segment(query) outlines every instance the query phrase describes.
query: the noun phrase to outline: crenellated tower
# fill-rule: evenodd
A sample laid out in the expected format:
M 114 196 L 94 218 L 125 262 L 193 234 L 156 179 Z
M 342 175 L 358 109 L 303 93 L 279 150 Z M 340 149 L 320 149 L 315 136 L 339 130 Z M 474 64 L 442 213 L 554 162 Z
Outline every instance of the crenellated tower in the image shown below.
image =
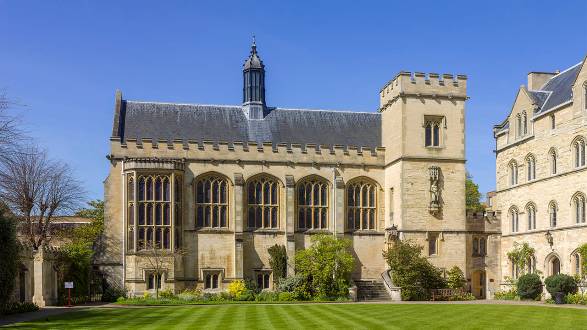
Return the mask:
M 424 253 L 439 267 L 450 267 L 457 265 L 464 270 L 466 257 L 460 254 L 465 243 L 465 235 L 459 234 L 466 231 L 465 196 L 465 128 L 466 76 L 445 74 L 400 72 L 380 90 L 380 110 L 382 117 L 382 146 L 386 149 L 385 162 L 386 192 L 390 194 L 386 201 L 386 208 L 389 212 L 386 221 L 388 226 L 396 225 L 402 236 L 413 240 L 424 246 Z

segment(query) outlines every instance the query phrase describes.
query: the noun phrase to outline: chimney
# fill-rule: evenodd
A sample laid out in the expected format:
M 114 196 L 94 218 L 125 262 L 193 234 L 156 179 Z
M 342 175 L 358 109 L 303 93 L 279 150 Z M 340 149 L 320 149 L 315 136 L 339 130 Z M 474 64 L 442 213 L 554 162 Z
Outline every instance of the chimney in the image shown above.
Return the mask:
M 530 72 L 528 75 L 528 90 L 539 90 L 541 86 L 543 86 L 547 81 L 558 73 L 558 72 L 554 73 L 544 72 Z

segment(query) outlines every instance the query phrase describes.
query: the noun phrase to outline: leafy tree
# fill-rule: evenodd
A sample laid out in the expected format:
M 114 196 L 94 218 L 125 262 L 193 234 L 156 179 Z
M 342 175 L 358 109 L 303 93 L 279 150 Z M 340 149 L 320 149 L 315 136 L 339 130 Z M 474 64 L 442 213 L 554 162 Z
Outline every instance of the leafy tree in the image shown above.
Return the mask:
M 467 171 L 465 184 L 466 200 L 466 210 L 472 212 L 484 212 L 484 206 L 480 203 L 481 193 L 479 192 L 479 188 L 477 184 L 476 185 L 472 179 L 472 177 Z
M 520 276 L 517 282 L 517 294 L 520 298 L 525 299 L 529 299 L 536 300 L 541 294 L 543 290 L 541 280 L 539 274 L 527 274 Z
M 0 253 L 0 310 L 8 303 L 15 287 L 15 281 L 18 271 L 18 263 L 20 250 L 16 236 L 15 222 L 7 216 L 1 209 L 0 211 L 0 240 L 1 244 Z
M 446 287 L 446 282 L 442 276 L 441 271 L 434 266 L 424 257 L 421 254 L 423 247 L 408 240 L 403 241 L 397 240 L 388 250 L 384 252 L 384 256 L 391 270 L 391 276 L 394 284 L 402 288 L 402 300 L 428 300 L 430 297 L 430 290 Z
M 270 258 L 269 263 L 272 269 L 273 273 L 273 279 L 274 283 L 278 283 L 281 278 L 285 278 L 287 274 L 287 254 L 285 246 L 281 245 L 275 244 L 268 249 L 268 254 L 269 252 Z
M 578 252 L 580 256 L 581 262 L 581 280 L 585 280 L 587 276 L 587 243 L 584 244 L 583 244 L 578 248 Z
M 297 252 L 295 258 L 296 272 L 306 277 L 311 284 L 312 288 L 318 297 L 331 297 L 344 296 L 348 295 L 348 290 L 350 282 L 350 275 L 354 265 L 354 259 L 349 252 L 351 242 L 347 239 L 338 239 L 330 235 L 319 234 L 311 237 L 312 244 L 309 248 Z
M 507 254 L 508 257 L 514 265 L 516 265 L 522 274 L 525 274 L 527 269 L 528 264 L 533 257 L 535 253 L 535 249 L 531 247 L 527 242 L 519 243 L 514 241 L 514 248 L 509 252 Z
M 462 270 L 457 266 L 453 266 L 449 271 L 448 274 L 447 285 L 449 288 L 456 289 L 463 289 L 466 283 L 466 280 Z

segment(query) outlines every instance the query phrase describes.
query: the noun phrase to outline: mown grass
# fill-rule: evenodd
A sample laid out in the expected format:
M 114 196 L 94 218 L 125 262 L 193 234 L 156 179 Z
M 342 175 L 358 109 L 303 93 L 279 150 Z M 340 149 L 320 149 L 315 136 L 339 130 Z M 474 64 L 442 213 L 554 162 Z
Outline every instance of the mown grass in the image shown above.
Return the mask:
M 433 328 L 452 329 L 456 328 L 477 329 L 497 328 L 502 329 L 587 329 L 587 310 L 583 309 L 560 308 L 533 306 L 497 305 L 405 304 L 293 304 L 291 305 L 227 305 L 150 307 L 132 308 L 95 308 L 64 314 L 33 322 L 18 323 L 10 327 L 28 329 L 192 329 L 229 329 L 240 328 L 289 329 L 312 328 L 360 329 L 399 328 L 412 329 Z

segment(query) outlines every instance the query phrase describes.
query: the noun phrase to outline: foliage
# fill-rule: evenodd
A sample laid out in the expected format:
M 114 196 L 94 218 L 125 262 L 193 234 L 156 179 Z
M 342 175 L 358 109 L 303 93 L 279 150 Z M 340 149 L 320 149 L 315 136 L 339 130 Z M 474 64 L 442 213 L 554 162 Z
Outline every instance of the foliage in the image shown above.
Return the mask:
M 39 310 L 39 306 L 34 303 L 30 302 L 12 302 L 10 303 L 4 304 L 0 309 L 0 315 L 4 315 L 22 313 L 30 312 Z
M 587 243 L 583 244 L 578 248 L 578 254 L 580 255 L 581 261 L 581 269 L 582 279 L 586 279 L 584 278 L 587 277 Z
M 449 271 L 448 274 L 447 285 L 449 288 L 456 289 L 461 289 L 465 287 L 466 281 L 465 277 L 461 269 L 457 266 L 453 266 Z
M 199 300 L 202 296 L 202 291 L 199 289 L 187 289 L 177 295 L 177 298 L 184 301 L 195 301 Z
M 170 289 L 164 289 L 166 290 L 162 290 L 159 292 L 159 296 L 162 298 L 173 298 L 174 296 L 174 294 L 172 290 Z
M 483 212 L 485 208 L 480 202 L 481 195 L 478 185 L 473 182 L 471 175 L 467 171 L 465 184 L 466 200 L 466 210 L 472 212 Z
M 272 302 L 279 301 L 279 294 L 278 292 L 264 291 L 262 292 L 261 292 L 255 296 L 255 301 L 260 302 Z
M 311 299 L 312 293 L 312 289 L 311 284 L 308 280 L 307 276 L 299 274 L 285 278 L 280 279 L 277 286 L 277 290 L 280 292 L 286 292 L 291 293 L 294 300 L 298 300 L 302 301 Z
M 571 293 L 566 295 L 565 298 L 565 302 L 568 304 L 574 304 L 587 305 L 587 294 L 583 294 L 578 292 L 573 294 Z
M 516 264 L 523 275 L 526 271 L 529 260 L 534 257 L 535 249 L 531 247 L 527 242 L 519 243 L 514 241 L 514 245 L 513 249 L 509 252 L 507 254 L 508 257 L 515 266 Z
M 104 229 L 104 201 L 100 200 L 94 200 L 87 202 L 91 208 L 82 209 L 76 213 L 76 216 L 86 218 L 92 219 L 91 223 L 87 225 L 76 227 L 73 232 L 73 236 L 76 240 L 91 243 L 95 242 L 102 234 Z
M 127 295 L 126 289 L 118 287 L 116 287 L 108 285 L 104 290 L 101 298 L 102 302 L 114 302 L 116 301 L 120 298 L 125 298 Z
M 390 268 L 392 279 L 394 284 L 402 288 L 402 300 L 426 300 L 430 299 L 430 290 L 446 287 L 446 283 L 441 274 L 441 271 L 432 265 L 426 258 L 421 255 L 422 247 L 408 240 L 404 241 L 398 240 L 383 254 Z
M 354 258 L 349 252 L 351 242 L 347 239 L 339 239 L 331 235 L 320 234 L 311 237 L 312 244 L 308 249 L 297 251 L 295 259 L 296 272 L 306 277 L 310 283 L 314 294 L 318 296 L 329 297 L 347 296 L 350 283 L 350 275 L 354 265 Z
M 293 294 L 290 292 L 280 292 L 278 296 L 279 301 L 294 301 L 295 299 L 294 294 Z
M 248 291 L 244 281 L 242 280 L 234 280 L 229 284 L 228 289 L 228 293 L 233 297 L 237 299 L 238 299 Z
M 535 300 L 540 298 L 543 290 L 541 280 L 539 274 L 526 274 L 519 277 L 517 283 L 517 295 L 522 299 L 530 299 Z
M 18 272 L 19 255 L 20 249 L 16 236 L 16 230 L 14 221 L 8 217 L 6 213 L 0 210 L 0 240 L 1 244 L 0 253 L 0 306 L 7 304 L 12 294 L 15 287 L 15 282 Z
M 555 293 L 560 292 L 566 295 L 569 294 L 573 294 L 577 292 L 578 288 L 575 279 L 571 276 L 564 274 L 559 274 L 550 276 L 545 279 L 545 285 L 547 290 L 553 297 Z
M 516 289 L 511 289 L 507 291 L 501 291 L 495 292 L 494 297 L 495 300 L 518 300 L 517 291 Z
M 275 244 L 268 249 L 269 257 L 270 255 L 269 263 L 272 270 L 274 283 L 278 283 L 281 278 L 285 278 L 287 274 L 287 254 L 285 246 L 281 245 Z
M 476 298 L 472 293 L 468 292 L 461 292 L 449 297 L 448 300 L 451 301 L 467 301 L 476 300 Z

